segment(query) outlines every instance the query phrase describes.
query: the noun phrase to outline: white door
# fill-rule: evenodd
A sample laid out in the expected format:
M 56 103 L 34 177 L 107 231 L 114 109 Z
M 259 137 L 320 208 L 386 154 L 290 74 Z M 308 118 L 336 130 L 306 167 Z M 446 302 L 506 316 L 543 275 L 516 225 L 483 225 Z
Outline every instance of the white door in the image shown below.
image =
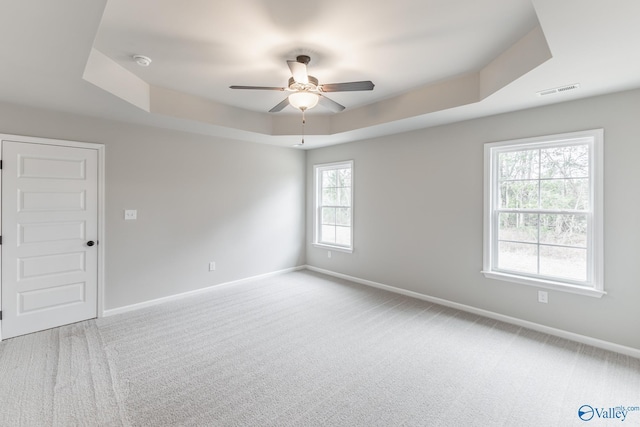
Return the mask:
M 2 140 L 2 147 L 2 318 L 2 338 L 8 338 L 96 317 L 97 313 L 98 244 L 98 150 L 92 149 Z

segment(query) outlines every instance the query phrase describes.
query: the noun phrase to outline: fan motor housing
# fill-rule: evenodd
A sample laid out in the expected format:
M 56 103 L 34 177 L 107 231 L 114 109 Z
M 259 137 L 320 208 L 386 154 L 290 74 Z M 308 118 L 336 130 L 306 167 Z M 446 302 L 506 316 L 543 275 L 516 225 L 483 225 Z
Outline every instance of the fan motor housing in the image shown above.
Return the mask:
M 296 83 L 293 77 L 289 78 L 288 83 L 288 87 L 293 90 L 316 90 L 318 86 L 318 79 L 313 76 L 309 75 L 308 74 L 308 79 L 309 83 L 308 84 L 304 84 Z

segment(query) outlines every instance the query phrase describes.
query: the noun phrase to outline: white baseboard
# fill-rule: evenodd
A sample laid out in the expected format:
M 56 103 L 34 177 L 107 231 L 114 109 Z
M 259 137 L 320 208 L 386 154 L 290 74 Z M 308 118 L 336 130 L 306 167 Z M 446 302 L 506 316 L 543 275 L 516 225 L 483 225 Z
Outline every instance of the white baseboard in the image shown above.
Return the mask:
M 578 334 L 520 319 L 462 304 L 439 298 L 363 279 L 307 265 L 305 269 L 338 278 L 404 295 L 426 301 L 460 310 L 507 323 L 577 342 L 599 348 L 615 352 L 640 359 L 640 349 L 633 348 Z
M 104 311 L 101 317 L 106 317 L 128 312 L 133 311 L 163 303 L 187 297 L 207 292 L 223 287 L 237 285 L 253 281 L 267 278 L 295 271 L 303 270 L 307 266 L 299 266 L 263 274 L 233 281 L 214 285 L 207 287 L 169 296 L 142 302 L 112 309 L 104 310 Z

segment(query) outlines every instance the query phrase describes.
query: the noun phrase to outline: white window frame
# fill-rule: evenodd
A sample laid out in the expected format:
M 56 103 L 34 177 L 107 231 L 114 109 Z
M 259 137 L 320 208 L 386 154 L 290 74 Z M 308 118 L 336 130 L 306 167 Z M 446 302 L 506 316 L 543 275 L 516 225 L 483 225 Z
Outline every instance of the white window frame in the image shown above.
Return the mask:
M 317 247 L 350 253 L 353 252 L 354 242 L 354 234 L 353 230 L 354 216 L 353 193 L 354 185 L 354 160 L 344 161 L 314 165 L 314 224 L 313 245 Z M 349 229 L 350 227 L 350 246 L 320 242 L 321 212 L 321 183 L 320 174 L 324 171 L 336 169 L 342 169 L 348 166 L 351 170 L 350 207 L 351 211 Z
M 604 175 L 603 171 L 604 133 L 603 128 L 584 131 L 490 143 L 484 145 L 484 228 L 483 275 L 488 278 L 596 297 L 601 297 L 606 294 L 604 290 L 603 251 L 603 185 Z M 509 151 L 543 147 L 582 144 L 586 143 L 589 147 L 590 206 L 587 215 L 587 281 L 578 284 L 574 281 L 552 278 L 541 276 L 500 271 L 496 266 L 498 222 L 497 210 L 499 194 L 497 187 L 498 178 L 497 157 L 499 153 Z

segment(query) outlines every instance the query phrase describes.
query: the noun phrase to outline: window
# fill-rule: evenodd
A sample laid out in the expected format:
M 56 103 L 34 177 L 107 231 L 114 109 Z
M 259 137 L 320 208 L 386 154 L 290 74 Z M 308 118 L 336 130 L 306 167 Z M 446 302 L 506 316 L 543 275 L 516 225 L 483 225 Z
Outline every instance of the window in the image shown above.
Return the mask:
M 603 129 L 582 132 L 485 144 L 485 182 L 484 273 L 486 277 L 599 297 L 603 295 L 603 212 L 602 199 L 603 177 Z
M 353 161 L 341 162 L 314 166 L 315 184 L 315 221 L 314 244 L 340 250 L 352 251 L 353 245 L 353 231 L 352 220 L 353 216 L 352 199 L 353 177 Z

